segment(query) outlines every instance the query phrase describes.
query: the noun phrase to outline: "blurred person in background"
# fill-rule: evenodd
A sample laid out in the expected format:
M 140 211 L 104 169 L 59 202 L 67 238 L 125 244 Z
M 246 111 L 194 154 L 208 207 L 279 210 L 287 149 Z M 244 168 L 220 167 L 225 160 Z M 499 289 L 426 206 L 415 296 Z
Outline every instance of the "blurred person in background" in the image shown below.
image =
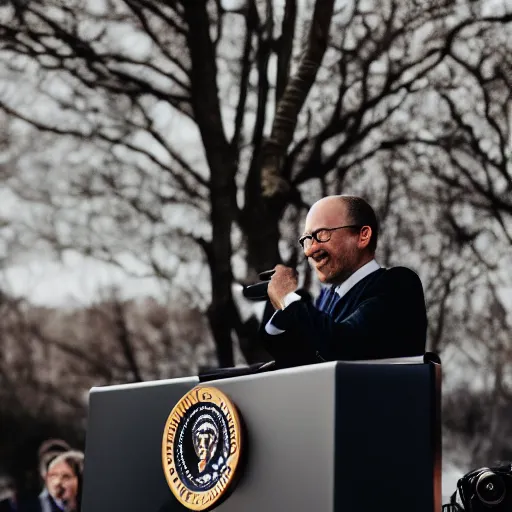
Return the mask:
M 0 512 L 14 512 L 18 510 L 16 496 L 16 486 L 14 481 L 9 475 L 0 475 Z
M 50 495 L 63 512 L 80 512 L 80 506 L 82 483 L 84 455 L 81 451 L 68 451 L 59 455 L 49 463 L 46 481 L 48 490 Z
M 39 468 L 39 472 L 44 485 L 43 489 L 39 496 L 39 508 L 40 512 L 62 512 L 64 509 L 62 503 L 57 502 L 55 498 L 49 493 L 48 474 L 49 466 L 55 458 L 62 454 L 71 450 L 70 446 L 66 441 L 59 439 L 48 439 L 42 443 L 38 451 Z
M 14 478 L 8 475 L 4 475 L 0 474 L 0 512 L 40 512 L 40 504 L 37 496 L 29 496 L 31 495 L 20 496 L 18 487 Z

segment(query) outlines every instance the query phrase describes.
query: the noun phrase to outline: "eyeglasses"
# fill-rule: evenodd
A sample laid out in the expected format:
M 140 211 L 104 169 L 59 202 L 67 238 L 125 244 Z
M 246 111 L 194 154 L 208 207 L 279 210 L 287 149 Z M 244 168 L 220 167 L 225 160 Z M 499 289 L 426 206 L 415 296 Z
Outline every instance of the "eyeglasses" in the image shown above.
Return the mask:
M 331 228 L 320 228 L 314 231 L 310 234 L 305 234 L 299 238 L 299 242 L 303 249 L 307 249 L 311 246 L 313 239 L 318 243 L 324 243 L 328 242 L 331 238 L 331 233 L 336 230 L 348 228 L 356 228 L 360 229 L 362 227 L 358 225 L 347 225 Z

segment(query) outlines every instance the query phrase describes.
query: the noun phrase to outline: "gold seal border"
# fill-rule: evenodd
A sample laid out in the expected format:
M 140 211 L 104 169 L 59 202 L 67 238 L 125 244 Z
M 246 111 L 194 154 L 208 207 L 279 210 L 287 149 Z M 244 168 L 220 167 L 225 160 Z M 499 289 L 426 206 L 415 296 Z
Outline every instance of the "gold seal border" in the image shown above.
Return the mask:
M 187 508 L 196 511 L 202 511 L 211 508 L 226 493 L 235 477 L 242 449 L 242 431 L 240 419 L 237 409 L 228 396 L 218 389 L 210 386 L 196 386 L 180 399 L 169 415 L 165 425 L 162 441 L 162 463 L 166 480 L 172 492 L 179 502 Z M 175 435 L 182 420 L 189 408 L 199 402 L 212 403 L 218 406 L 225 415 L 228 423 L 230 444 L 230 454 L 227 461 L 227 465 L 230 469 L 229 475 L 222 477 L 216 485 L 207 491 L 201 492 L 190 491 L 181 481 L 178 476 L 174 459 L 174 447 Z M 234 444 L 236 450 L 231 453 Z

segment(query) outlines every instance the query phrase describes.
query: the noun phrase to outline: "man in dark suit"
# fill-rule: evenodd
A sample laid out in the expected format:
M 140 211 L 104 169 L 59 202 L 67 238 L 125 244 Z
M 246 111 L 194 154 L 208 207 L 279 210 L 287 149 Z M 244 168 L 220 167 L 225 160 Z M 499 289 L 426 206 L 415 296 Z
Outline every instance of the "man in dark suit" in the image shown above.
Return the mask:
M 264 318 L 263 342 L 280 367 L 293 366 L 331 360 L 355 360 L 391 358 L 422 355 L 425 351 L 427 320 L 422 284 L 416 273 L 405 267 L 382 269 L 374 258 L 378 236 L 378 223 L 372 207 L 361 198 L 353 196 L 328 196 L 315 203 L 307 215 L 304 233 L 299 240 L 305 254 L 314 268 L 320 282 L 330 286 L 324 288 L 315 303 L 297 292 L 298 280 L 296 270 L 282 265 L 277 265 L 268 287 L 268 295 L 274 310 Z

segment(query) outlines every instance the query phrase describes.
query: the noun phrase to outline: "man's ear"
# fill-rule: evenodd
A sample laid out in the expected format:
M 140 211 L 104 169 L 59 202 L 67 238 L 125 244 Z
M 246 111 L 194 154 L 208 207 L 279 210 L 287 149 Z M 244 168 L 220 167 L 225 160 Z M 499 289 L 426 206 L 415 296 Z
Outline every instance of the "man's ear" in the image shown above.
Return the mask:
M 372 228 L 369 226 L 363 226 L 360 231 L 358 243 L 358 248 L 362 249 L 366 248 L 369 244 L 371 239 L 372 233 Z

